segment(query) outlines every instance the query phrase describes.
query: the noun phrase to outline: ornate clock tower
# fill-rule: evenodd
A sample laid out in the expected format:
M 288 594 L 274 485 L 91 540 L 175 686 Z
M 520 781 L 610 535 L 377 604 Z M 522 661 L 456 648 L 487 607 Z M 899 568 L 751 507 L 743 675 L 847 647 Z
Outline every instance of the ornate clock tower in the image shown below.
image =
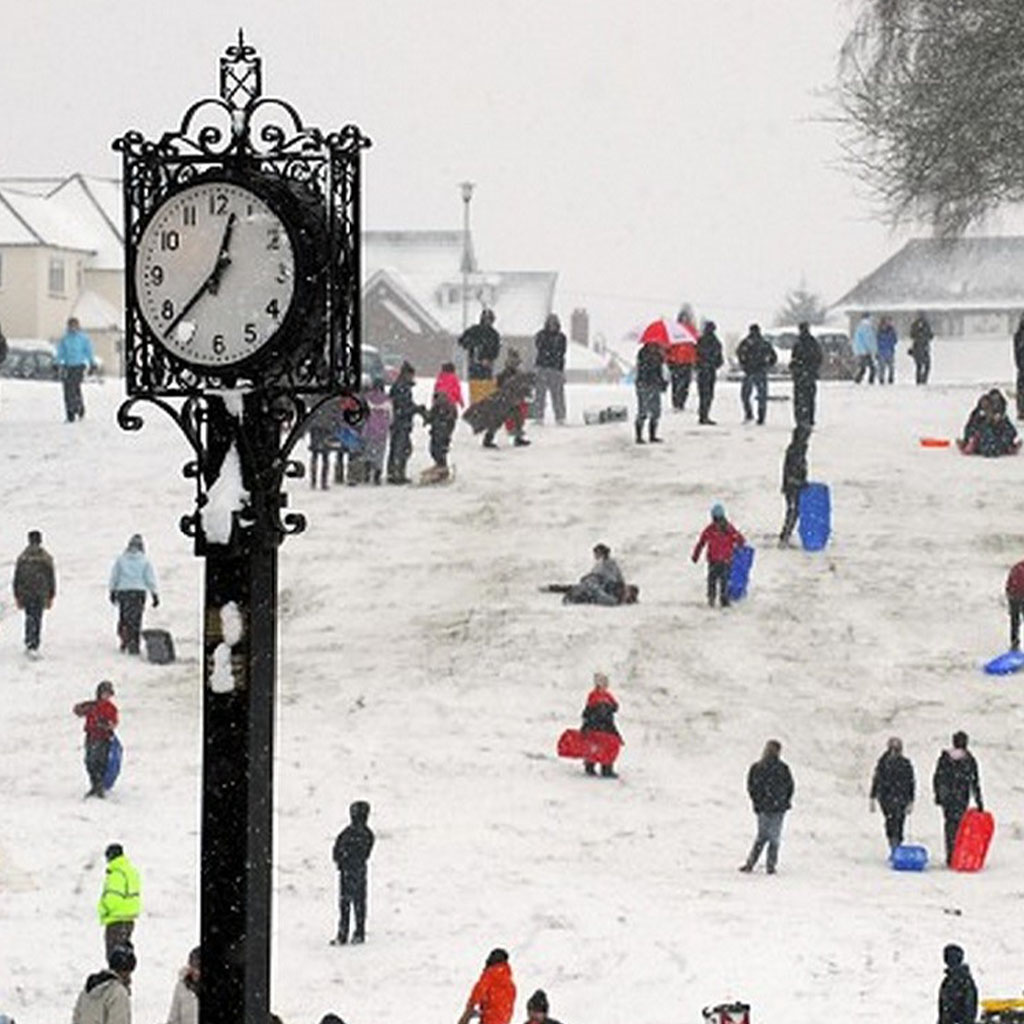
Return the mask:
M 361 418 L 359 339 L 359 209 L 361 152 L 370 142 L 353 124 L 329 135 L 304 125 L 289 103 L 262 95 L 262 61 L 240 34 L 220 61 L 220 96 L 197 101 L 185 113 L 179 128 L 153 141 L 132 130 L 113 143 L 122 154 L 126 260 L 126 388 L 129 396 L 117 415 L 124 430 L 141 429 L 136 403 L 151 402 L 174 419 L 194 452 L 183 473 L 196 482 L 196 508 L 181 518 L 181 527 L 205 562 L 203 633 L 203 735 L 200 922 L 202 953 L 201 1024 L 265 1024 L 269 1016 L 273 736 L 276 667 L 277 549 L 285 536 L 305 528 L 303 516 L 285 510 L 284 478 L 302 476 L 304 466 L 290 456 L 308 418 L 324 401 L 342 402 L 351 423 Z

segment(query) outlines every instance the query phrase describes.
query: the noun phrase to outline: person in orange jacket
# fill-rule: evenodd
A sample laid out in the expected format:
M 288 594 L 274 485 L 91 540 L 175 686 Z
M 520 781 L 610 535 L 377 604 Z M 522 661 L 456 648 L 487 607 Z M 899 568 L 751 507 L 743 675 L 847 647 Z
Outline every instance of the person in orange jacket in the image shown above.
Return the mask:
M 724 507 L 720 503 L 716 503 L 711 510 L 712 521 L 702 532 L 692 552 L 692 562 L 697 563 L 703 548 L 707 546 L 708 573 L 707 578 L 707 596 L 709 605 L 714 607 L 717 590 L 721 607 L 729 606 L 728 583 L 734 551 L 745 544 L 744 536 L 726 519 Z
M 516 990 L 508 960 L 508 952 L 500 947 L 491 951 L 486 960 L 485 967 L 471 993 L 458 1024 L 468 1024 L 471 1019 L 478 1017 L 481 1024 L 509 1024 L 513 1016 Z

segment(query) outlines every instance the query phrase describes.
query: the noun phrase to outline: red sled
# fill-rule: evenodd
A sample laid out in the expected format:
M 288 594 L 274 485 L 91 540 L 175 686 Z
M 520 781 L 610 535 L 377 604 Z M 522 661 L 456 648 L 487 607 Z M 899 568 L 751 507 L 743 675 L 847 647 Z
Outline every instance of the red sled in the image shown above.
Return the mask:
M 959 825 L 952 855 L 950 867 L 957 871 L 972 872 L 980 870 L 984 865 L 988 850 L 994 831 L 994 819 L 990 812 L 970 809 L 964 813 Z
M 618 736 L 610 733 L 569 729 L 560 736 L 557 746 L 558 757 L 579 759 L 603 765 L 612 765 L 620 752 L 622 741 Z

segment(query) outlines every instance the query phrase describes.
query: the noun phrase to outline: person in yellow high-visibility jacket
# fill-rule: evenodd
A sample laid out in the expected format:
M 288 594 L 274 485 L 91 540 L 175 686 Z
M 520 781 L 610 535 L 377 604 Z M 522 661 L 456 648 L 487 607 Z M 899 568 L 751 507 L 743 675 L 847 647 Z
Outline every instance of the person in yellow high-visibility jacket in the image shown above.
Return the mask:
M 107 956 L 117 946 L 130 945 L 135 921 L 141 911 L 141 886 L 139 872 L 125 854 L 120 844 L 112 843 L 106 848 L 105 855 L 107 863 L 103 889 L 98 905 L 99 920 L 105 931 L 105 940 Z

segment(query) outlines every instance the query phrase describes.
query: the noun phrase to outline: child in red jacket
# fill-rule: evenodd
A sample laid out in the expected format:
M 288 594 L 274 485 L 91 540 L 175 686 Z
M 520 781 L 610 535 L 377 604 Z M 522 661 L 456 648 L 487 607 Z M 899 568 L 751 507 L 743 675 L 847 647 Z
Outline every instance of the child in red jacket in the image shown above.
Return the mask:
M 707 546 L 708 571 L 707 576 L 707 595 L 709 605 L 713 607 L 717 590 L 721 607 L 727 607 L 730 603 L 728 592 L 728 582 L 733 555 L 736 549 L 744 545 L 745 541 L 741 533 L 727 521 L 724 508 L 720 503 L 716 503 L 711 510 L 712 521 L 702 532 L 693 550 L 692 561 L 697 564 L 703 547 Z

